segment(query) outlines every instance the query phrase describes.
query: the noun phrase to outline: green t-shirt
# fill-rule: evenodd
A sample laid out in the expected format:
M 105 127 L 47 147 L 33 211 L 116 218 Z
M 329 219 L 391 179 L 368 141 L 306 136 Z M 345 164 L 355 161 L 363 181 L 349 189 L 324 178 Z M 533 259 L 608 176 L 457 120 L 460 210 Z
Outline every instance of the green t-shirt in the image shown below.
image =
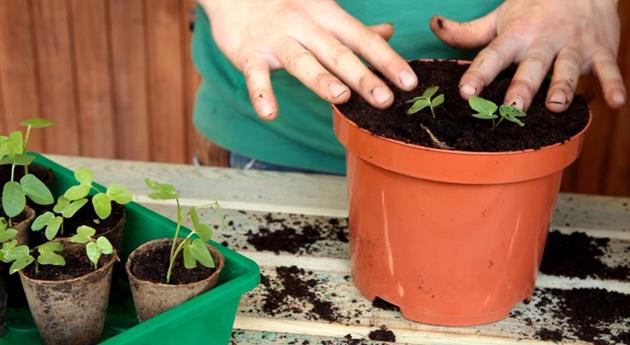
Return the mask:
M 203 79 L 197 95 L 194 113 L 194 124 L 200 132 L 217 144 L 231 151 L 270 163 L 311 170 L 341 174 L 345 172 L 345 157 L 344 150 L 335 137 L 332 128 L 332 118 L 330 105 L 318 97 L 285 71 L 281 70 L 272 73 L 273 87 L 279 103 L 279 114 L 276 120 L 268 122 L 259 119 L 251 106 L 244 78 L 223 55 L 213 40 L 209 20 L 203 10 L 199 9 L 193 40 L 193 59 Z M 473 52 L 449 48 L 438 40 L 429 29 L 430 17 L 437 14 L 461 21 L 473 19 L 488 13 L 499 5 L 500 0 L 428 0 L 424 1 L 400 0 L 339 0 L 339 5 L 365 24 L 370 25 L 388 22 L 394 24 L 395 34 L 389 44 L 406 59 L 431 58 L 472 58 Z

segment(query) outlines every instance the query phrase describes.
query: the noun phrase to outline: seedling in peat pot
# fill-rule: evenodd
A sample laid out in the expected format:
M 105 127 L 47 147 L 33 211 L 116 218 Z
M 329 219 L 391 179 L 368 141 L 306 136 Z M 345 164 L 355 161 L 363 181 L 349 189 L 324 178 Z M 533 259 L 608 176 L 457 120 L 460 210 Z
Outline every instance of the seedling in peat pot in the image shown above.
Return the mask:
M 166 284 L 170 283 L 172 271 L 177 257 L 183 251 L 183 259 L 185 268 L 190 270 L 196 268 L 198 263 L 209 268 L 215 268 L 215 263 L 206 243 L 212 239 L 212 230 L 209 225 L 200 223 L 199 216 L 195 207 L 192 207 L 189 211 L 189 215 L 191 220 L 192 230 L 187 236 L 180 241 L 179 234 L 184 218 L 183 211 L 179 199 L 180 197 L 173 185 L 160 183 L 149 179 L 145 179 L 146 184 L 152 191 L 149 195 L 150 198 L 156 200 L 175 200 L 177 207 L 177 224 L 172 242 L 166 279 Z M 193 239 L 194 236 L 198 237 Z
M 422 96 L 416 97 L 408 101 L 407 103 L 413 103 L 411 107 L 407 111 L 408 115 L 414 114 L 428 107 L 430 108 L 433 118 L 436 117 L 435 113 L 435 109 L 442 104 L 443 104 L 445 99 L 443 94 L 441 94 L 432 99 L 439 89 L 439 86 L 433 86 L 428 88 L 423 92 Z
M 53 125 L 52 121 L 44 119 L 31 119 L 20 122 L 20 125 L 27 127 L 25 134 L 20 131 L 15 131 L 6 136 L 0 136 L 0 165 L 11 165 L 11 175 L 10 180 L 6 182 L 2 188 L 2 207 L 4 212 L 9 218 L 9 223 L 11 223 L 11 218 L 17 216 L 23 212 L 26 206 L 26 197 L 36 204 L 41 205 L 51 205 L 54 201 L 53 195 L 45 184 L 34 175 L 28 173 L 28 167 L 34 159 L 34 156 L 27 154 L 27 149 L 31 131 L 32 128 L 43 128 Z M 15 170 L 17 166 L 24 166 L 24 175 L 19 181 L 15 181 Z
M 113 247 L 109 240 L 105 236 L 100 236 L 94 240 L 94 236 L 96 232 L 95 228 L 83 225 L 78 227 L 75 235 L 70 238 L 70 241 L 74 243 L 85 244 L 86 246 L 86 254 L 94 266 L 94 270 L 98 269 L 98 264 L 100 257 L 104 254 L 108 255 L 113 253 Z
M 471 96 L 468 100 L 470 107 L 478 113 L 472 115 L 473 117 L 486 120 L 492 120 L 493 130 L 499 126 L 504 119 L 517 124 L 522 127 L 526 124 L 518 118 L 527 116 L 525 112 L 517 108 L 504 104 L 499 107 L 493 102 L 478 96 Z M 499 111 L 499 115 L 496 114 L 497 108 Z M 496 121 L 497 117 L 500 120 Z
M 79 184 L 71 187 L 58 199 L 52 211 L 48 211 L 38 216 L 34 221 L 30 228 L 36 232 L 45 228 L 45 236 L 49 240 L 57 236 L 58 232 L 64 233 L 63 225 L 64 219 L 72 218 L 80 209 L 88 203 L 88 195 L 93 188 L 93 172 L 87 168 L 79 168 L 74 173 L 75 178 Z M 112 209 L 111 203 L 115 202 L 121 205 L 127 204 L 133 200 L 133 195 L 123 186 L 116 184 L 108 186 L 106 192 L 98 192 L 92 198 L 92 205 L 97 216 L 102 220 L 106 219 L 111 215 Z
M 12 262 L 8 273 L 13 274 L 27 267 L 35 261 L 35 273 L 39 273 L 39 265 L 47 265 L 66 266 L 65 258 L 56 252 L 61 252 L 64 248 L 62 243 L 53 240 L 40 245 L 34 248 L 37 252 L 37 259 L 34 258 L 29 247 L 25 245 L 20 245 L 18 246 L 16 241 L 12 241 L 2 248 L 3 255 L 2 253 L 3 262 L 7 263 Z

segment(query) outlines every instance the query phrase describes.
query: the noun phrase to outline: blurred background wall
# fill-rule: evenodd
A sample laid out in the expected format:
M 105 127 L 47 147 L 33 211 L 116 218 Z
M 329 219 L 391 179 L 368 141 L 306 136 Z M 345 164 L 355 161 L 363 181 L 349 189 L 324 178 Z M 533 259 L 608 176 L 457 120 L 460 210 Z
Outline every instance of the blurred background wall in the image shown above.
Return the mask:
M 195 0 L 0 0 L 0 134 L 13 129 L 20 119 L 37 116 L 55 119 L 58 125 L 32 137 L 32 148 L 43 152 L 96 157 L 183 163 L 190 163 L 196 147 L 196 134 L 191 122 L 191 114 L 199 78 L 192 64 L 190 50 L 192 11 Z M 581 92 L 591 99 L 594 119 L 582 156 L 566 173 L 563 187 L 564 191 L 630 196 L 630 104 L 617 111 L 610 110 L 601 96 L 597 82 L 592 78 L 584 78 L 580 86 Z M 619 60 L 630 90 L 630 0 L 621 0 L 620 7 L 622 26 L 622 41 Z

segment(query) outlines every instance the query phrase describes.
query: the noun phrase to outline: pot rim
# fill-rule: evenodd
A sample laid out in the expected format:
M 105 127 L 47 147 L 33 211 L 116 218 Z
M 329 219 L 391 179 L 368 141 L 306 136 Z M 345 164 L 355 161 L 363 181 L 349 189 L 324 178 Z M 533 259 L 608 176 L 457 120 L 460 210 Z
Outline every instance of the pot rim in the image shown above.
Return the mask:
M 99 274 L 109 269 L 113 264 L 119 260 L 116 250 L 111 254 L 109 254 L 109 260 L 101 267 L 96 270 L 90 272 L 81 276 L 62 280 L 45 280 L 32 278 L 27 275 L 21 270 L 18 272 L 21 277 L 29 281 L 34 284 L 43 285 L 56 285 L 60 284 L 73 283 L 85 279 L 91 275 Z M 63 240 L 59 242 L 68 242 Z
M 505 156 L 518 155 L 531 152 L 539 152 L 553 149 L 556 147 L 565 145 L 585 134 L 588 130 L 592 122 L 592 111 L 590 105 L 587 105 L 588 111 L 588 120 L 585 126 L 582 130 L 563 142 L 559 142 L 536 149 L 532 148 L 514 151 L 500 151 L 496 152 L 482 151 L 469 151 L 442 149 L 407 143 L 396 139 L 389 138 L 376 134 L 358 126 L 355 122 L 349 119 L 335 104 L 331 104 L 334 113 L 357 129 L 366 133 L 374 137 L 378 140 L 379 139 L 391 142 L 393 144 L 404 146 L 410 148 L 431 151 L 437 153 L 476 156 Z M 466 65 L 472 62 L 468 60 L 448 59 L 417 59 L 407 61 L 415 61 L 428 62 L 435 61 L 439 62 L 448 61 L 455 62 Z
M 134 257 L 139 252 L 151 245 L 162 242 L 168 242 L 172 241 L 172 238 L 159 238 L 161 239 L 156 239 L 146 242 L 139 246 L 129 255 L 125 265 L 125 269 L 128 275 L 139 281 L 156 286 L 173 288 L 174 287 L 184 287 L 193 286 L 206 281 L 210 280 L 221 273 L 225 265 L 225 257 L 211 244 L 207 243 L 207 245 L 210 249 L 212 253 L 216 255 L 218 259 L 218 264 L 215 265 L 216 269 L 211 275 L 201 280 L 184 284 L 170 284 L 159 282 L 155 282 L 141 278 L 140 278 L 133 273 L 131 269 L 131 262 Z

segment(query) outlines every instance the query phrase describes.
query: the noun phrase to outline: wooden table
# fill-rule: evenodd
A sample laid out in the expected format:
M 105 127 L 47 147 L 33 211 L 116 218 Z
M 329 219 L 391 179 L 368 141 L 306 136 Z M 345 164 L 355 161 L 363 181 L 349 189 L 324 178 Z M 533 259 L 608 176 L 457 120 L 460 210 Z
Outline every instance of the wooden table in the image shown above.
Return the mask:
M 216 200 L 223 206 L 230 227 L 216 233 L 215 238 L 258 262 L 270 286 L 278 286 L 276 267 L 295 266 L 305 270 L 307 275 L 319 283 L 311 288 L 321 300 L 332 302 L 340 316 L 339 321 L 331 322 L 319 319 L 307 311 L 283 312 L 272 316 L 262 311 L 268 291 L 263 285 L 243 297 L 235 325 L 233 344 L 355 344 L 344 337 L 350 335 L 359 344 L 378 344 L 367 340 L 370 332 L 384 325 L 395 334 L 397 343 L 422 344 L 534 344 L 553 343 L 540 340 L 536 334 L 542 328 L 567 328 L 566 321 L 540 307 L 546 303 L 557 303 L 551 289 L 563 289 L 600 287 L 630 296 L 630 281 L 606 280 L 591 278 L 580 279 L 540 274 L 537 283 L 538 290 L 530 304 L 520 304 L 508 319 L 492 325 L 466 328 L 449 328 L 430 326 L 407 321 L 398 312 L 374 307 L 360 295 L 349 278 L 348 243 L 332 238 L 326 238 L 295 254 L 284 252 L 256 251 L 247 240 L 261 228 L 272 227 L 263 219 L 270 211 L 272 219 L 284 219 L 287 224 L 295 222 L 297 230 L 307 225 L 329 223 L 331 218 L 339 218 L 342 225 L 346 224 L 347 206 L 345 179 L 340 177 L 209 168 L 179 165 L 91 159 L 57 156 L 51 158 L 71 168 L 86 166 L 94 169 L 96 180 L 105 183 L 117 182 L 129 187 L 143 205 L 172 218 L 176 216 L 175 209 L 171 204 L 148 200 L 143 180 L 148 177 L 177 185 L 181 193 L 183 205 L 206 205 Z M 596 196 L 562 194 L 559 198 L 552 227 L 566 234 L 579 231 L 593 237 L 610 239 L 606 252 L 606 265 L 630 265 L 630 199 Z M 612 333 L 630 332 L 630 319 L 608 327 Z M 304 306 L 304 302 L 296 298 L 289 302 Z M 563 340 L 568 344 L 584 343 L 576 340 Z

